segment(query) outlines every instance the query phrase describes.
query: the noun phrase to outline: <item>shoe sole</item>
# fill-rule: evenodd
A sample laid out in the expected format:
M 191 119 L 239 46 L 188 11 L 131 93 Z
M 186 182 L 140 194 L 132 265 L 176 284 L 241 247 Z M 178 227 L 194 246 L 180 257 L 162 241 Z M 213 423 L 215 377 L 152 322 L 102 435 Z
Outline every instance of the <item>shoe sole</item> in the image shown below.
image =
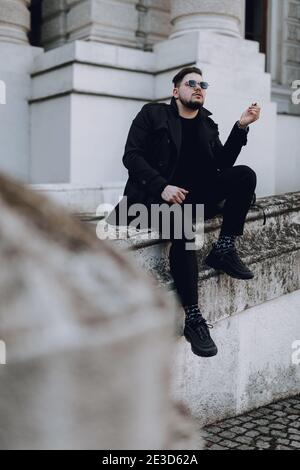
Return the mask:
M 194 354 L 200 357 L 212 357 L 217 355 L 218 351 L 217 347 L 213 349 L 206 351 L 202 350 L 198 350 L 192 346 L 190 339 L 185 336 L 185 338 L 191 345 L 191 349 Z
M 206 357 L 204 358 L 212 357 L 216 356 L 218 352 L 218 350 L 217 349 L 210 352 L 205 352 L 201 351 L 201 353 L 197 351 L 193 348 L 191 348 L 192 352 L 196 355 L 200 357 Z
M 222 267 L 216 263 L 210 262 L 207 258 L 205 260 L 205 264 L 210 267 L 223 272 L 223 273 L 227 274 L 231 277 L 235 278 L 236 279 L 249 280 L 254 278 L 254 275 L 255 274 L 251 273 L 238 274 L 230 270 L 231 269 L 224 270 L 224 267 Z

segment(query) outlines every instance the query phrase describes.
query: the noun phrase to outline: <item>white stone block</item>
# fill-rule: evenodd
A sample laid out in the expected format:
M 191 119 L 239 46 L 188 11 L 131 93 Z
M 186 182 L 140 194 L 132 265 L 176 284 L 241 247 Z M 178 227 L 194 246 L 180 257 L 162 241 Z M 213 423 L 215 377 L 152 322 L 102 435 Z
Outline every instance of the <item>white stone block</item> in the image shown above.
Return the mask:
M 73 68 L 74 89 L 77 91 L 84 92 L 91 94 L 108 95 L 118 97 L 136 98 L 145 101 L 154 99 L 154 85 L 152 75 L 129 71 L 106 68 L 97 67 L 81 64 L 75 64 Z
M 203 360 L 192 353 L 190 347 L 183 338 L 178 340 L 176 347 L 176 365 L 173 371 L 173 396 L 177 399 L 182 399 L 194 416 L 198 417 L 203 424 L 217 422 L 227 417 L 241 414 L 274 401 L 300 392 L 300 367 L 292 363 L 292 345 L 295 340 L 300 338 L 300 330 L 298 318 L 300 303 L 300 290 L 251 308 L 233 317 L 220 321 L 215 327 L 212 334 L 219 347 L 219 356 Z
M 97 187 L 77 185 L 73 184 L 31 184 L 30 188 L 39 193 L 46 196 L 50 199 L 61 205 L 73 214 L 77 214 L 84 218 L 84 214 L 91 216 L 96 216 L 99 205 L 108 204 L 114 205 L 119 200 L 120 194 L 123 194 L 124 186 L 124 182 L 116 182 L 114 183 L 102 184 Z
M 37 75 L 32 82 L 32 95 L 31 99 L 36 100 L 43 99 L 50 96 L 55 97 L 58 95 L 68 93 L 73 90 L 74 72 L 72 65 L 66 66 L 68 67 L 54 69 L 50 71 L 46 74 L 45 73 Z
M 30 121 L 31 136 L 30 165 L 30 182 L 35 183 L 44 183 L 57 182 L 61 183 L 70 181 L 70 169 L 71 163 L 70 159 L 71 151 L 71 129 L 70 125 L 71 113 L 71 96 L 65 96 L 58 99 L 49 100 L 45 102 L 35 103 L 31 106 Z
M 119 100 L 106 97 L 94 97 L 82 95 L 76 95 L 72 97 L 72 151 L 70 183 L 81 183 L 83 180 L 87 184 L 97 185 L 106 182 L 126 180 L 128 172 L 122 163 L 122 158 L 126 139 L 129 128 L 133 119 L 143 104 L 142 102 L 122 99 L 121 107 Z M 93 127 L 90 123 L 94 123 Z

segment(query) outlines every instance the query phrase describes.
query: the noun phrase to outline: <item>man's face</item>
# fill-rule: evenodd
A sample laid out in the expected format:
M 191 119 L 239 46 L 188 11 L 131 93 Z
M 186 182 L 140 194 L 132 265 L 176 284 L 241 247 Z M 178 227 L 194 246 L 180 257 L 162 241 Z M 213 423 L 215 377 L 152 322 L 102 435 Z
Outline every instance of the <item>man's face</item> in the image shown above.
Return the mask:
M 203 81 L 202 76 L 196 73 L 190 73 L 185 76 L 179 86 L 173 90 L 173 96 L 177 99 L 186 107 L 190 109 L 195 110 L 200 109 L 204 105 L 206 94 L 206 90 L 202 89 L 201 88 L 198 83 Z M 186 83 L 190 80 L 194 80 L 197 82 L 197 86 L 194 88 L 189 87 Z

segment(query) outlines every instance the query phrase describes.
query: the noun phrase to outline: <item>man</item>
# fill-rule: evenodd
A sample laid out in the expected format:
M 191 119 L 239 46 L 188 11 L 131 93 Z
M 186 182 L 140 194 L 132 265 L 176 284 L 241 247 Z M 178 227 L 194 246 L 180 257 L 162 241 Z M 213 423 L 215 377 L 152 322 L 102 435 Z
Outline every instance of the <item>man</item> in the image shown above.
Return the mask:
M 251 279 L 253 274 L 240 258 L 235 248 L 235 238 L 242 235 L 246 216 L 252 201 L 256 185 L 256 173 L 246 165 L 233 166 L 242 148 L 247 142 L 248 126 L 259 118 L 260 108 L 255 102 L 243 113 L 239 121 L 235 123 L 225 145 L 220 142 L 217 124 L 209 117 L 211 113 L 203 107 L 209 83 L 203 81 L 201 69 L 194 67 L 186 67 L 173 78 L 174 90 L 170 105 L 161 103 L 150 103 L 145 105 L 133 121 L 126 144 L 123 162 L 129 173 L 129 177 L 124 192 L 129 207 L 135 203 L 142 203 L 150 208 L 152 204 L 162 203 L 175 204 L 182 208 L 187 204 L 204 204 L 204 219 L 210 218 L 218 212 L 218 203 L 223 202 L 223 220 L 219 238 L 205 260 L 207 265 L 238 279 Z M 169 254 L 170 269 L 180 300 L 185 312 L 185 322 L 184 335 L 190 343 L 194 353 L 203 357 L 210 357 L 217 354 L 217 348 L 209 333 L 209 326 L 201 313 L 198 303 L 198 264 L 195 250 L 187 249 L 185 236 L 179 238 L 174 237 L 174 221 L 170 238 L 172 242 Z M 115 215 L 119 213 L 122 200 L 113 211 Z M 133 219 L 126 216 L 126 226 Z

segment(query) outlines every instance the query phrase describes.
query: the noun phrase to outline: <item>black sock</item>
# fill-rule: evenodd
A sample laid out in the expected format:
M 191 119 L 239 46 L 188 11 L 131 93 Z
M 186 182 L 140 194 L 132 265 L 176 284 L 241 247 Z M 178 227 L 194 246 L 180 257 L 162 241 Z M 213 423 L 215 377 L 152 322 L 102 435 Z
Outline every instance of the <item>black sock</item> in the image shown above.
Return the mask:
M 236 236 L 234 235 L 220 235 L 218 240 L 217 241 L 214 245 L 214 249 L 217 251 L 225 251 L 231 248 L 234 248 L 235 244 L 235 240 Z
M 198 304 L 194 304 L 192 305 L 188 305 L 183 307 L 185 311 L 186 317 L 186 322 L 191 322 L 196 319 L 202 318 L 202 315 L 199 308 Z

